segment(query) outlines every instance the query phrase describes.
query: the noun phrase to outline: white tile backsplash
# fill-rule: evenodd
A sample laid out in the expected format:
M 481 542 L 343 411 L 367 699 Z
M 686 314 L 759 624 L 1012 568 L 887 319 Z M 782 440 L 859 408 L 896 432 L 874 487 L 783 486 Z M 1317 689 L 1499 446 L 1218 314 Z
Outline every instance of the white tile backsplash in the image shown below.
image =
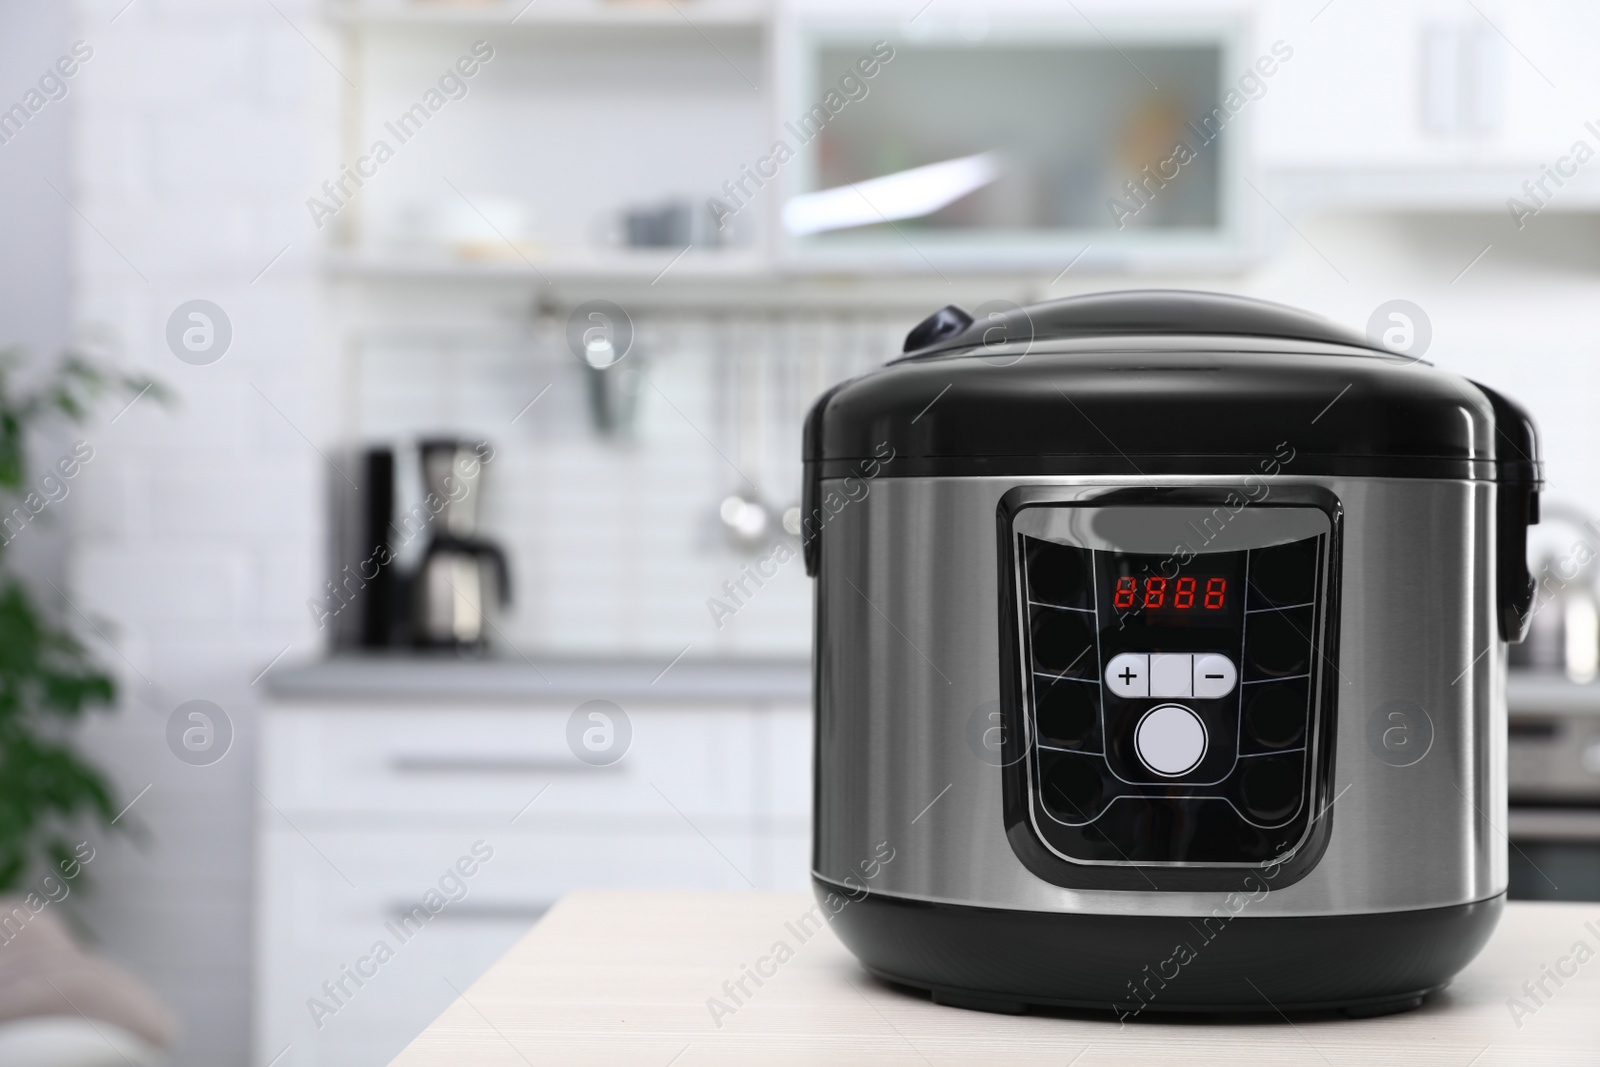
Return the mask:
M 614 438 L 602 436 L 590 420 L 587 371 L 567 348 L 561 322 L 495 335 L 400 337 L 381 329 L 352 340 L 355 383 L 344 440 L 404 444 L 438 430 L 488 438 L 497 451 L 485 479 L 484 533 L 503 544 L 513 560 L 517 602 L 499 626 L 512 643 L 532 649 L 570 651 L 612 650 L 672 656 L 689 643 L 701 651 L 806 653 L 809 646 L 810 590 L 798 561 L 765 587 L 750 607 L 717 629 L 705 604 L 752 557 L 735 549 L 721 531 L 716 507 L 731 492 L 756 490 L 777 512 L 800 503 L 800 427 L 806 409 L 820 388 L 879 363 L 896 349 L 905 324 L 901 316 L 784 312 L 701 315 L 641 311 L 633 317 L 637 337 L 623 364 L 645 368 L 634 425 Z M 401 488 L 407 501 L 419 493 L 412 473 Z

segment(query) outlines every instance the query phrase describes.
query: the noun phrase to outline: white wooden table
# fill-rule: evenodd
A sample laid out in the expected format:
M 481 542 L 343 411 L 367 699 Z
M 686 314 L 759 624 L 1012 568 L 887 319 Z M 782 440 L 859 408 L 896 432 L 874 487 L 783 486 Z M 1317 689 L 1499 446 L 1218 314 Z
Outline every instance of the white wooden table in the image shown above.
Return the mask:
M 1511 904 L 1489 946 L 1450 987 L 1416 1012 L 1366 1020 L 1324 1018 L 1238 1022 L 1156 1020 L 1120 1026 L 1111 1016 L 1003 1016 L 945 1007 L 875 982 L 827 930 L 803 944 L 784 926 L 812 906 L 809 895 L 797 893 L 583 892 L 566 897 L 395 1060 L 398 1067 L 529 1067 L 533 1065 L 620 1064 L 689 1067 L 712 1064 L 861 1064 L 921 1067 L 999 1062 L 1084 1067 L 1115 1064 L 1248 1067 L 1286 1064 L 1476 1067 L 1600 1065 L 1600 904 Z M 796 950 L 759 989 L 731 1014 L 714 1021 L 708 999 L 729 1000 L 722 987 L 783 940 Z M 1520 986 L 1559 964 L 1576 975 L 1544 983 L 1553 994 L 1532 1013 L 1514 1020 L 1507 998 L 1526 997 Z M 1581 940 L 1594 956 L 1581 964 L 1570 954 Z

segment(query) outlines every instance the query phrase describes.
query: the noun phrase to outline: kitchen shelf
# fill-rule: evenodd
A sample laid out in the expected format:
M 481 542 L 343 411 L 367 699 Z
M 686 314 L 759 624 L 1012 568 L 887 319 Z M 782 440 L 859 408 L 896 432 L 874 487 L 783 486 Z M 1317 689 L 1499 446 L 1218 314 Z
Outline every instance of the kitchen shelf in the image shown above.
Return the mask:
M 826 313 L 899 315 L 908 327 L 933 309 L 951 302 L 973 309 L 988 300 L 1003 299 L 1023 305 L 1105 286 L 1105 278 L 1082 268 L 1052 285 L 1052 272 L 968 272 L 958 273 L 829 271 L 812 265 L 782 264 L 757 256 L 691 264 L 689 257 L 658 279 L 661 265 L 534 260 L 543 276 L 521 261 L 465 261 L 439 257 L 401 257 L 368 253 L 331 251 L 323 259 L 324 275 L 337 282 L 414 292 L 433 291 L 449 286 L 460 292 L 479 292 L 486 298 L 512 290 L 563 306 L 602 296 L 623 302 L 630 310 L 656 306 L 718 314 L 737 310 L 782 312 L 805 309 Z
M 431 28 L 452 26 L 531 30 L 545 28 L 618 28 L 681 29 L 692 32 L 702 27 L 761 29 L 768 21 L 771 7 L 762 0 L 531 0 L 492 0 L 480 3 L 413 0 L 409 3 L 336 3 L 328 6 L 327 15 L 332 22 L 354 28 Z
M 627 250 L 591 256 L 544 259 L 534 255 L 524 259 L 509 255 L 478 259 L 458 258 L 442 254 L 332 250 L 323 259 L 327 272 L 335 276 L 381 280 L 520 280 L 560 282 L 610 281 L 652 284 L 684 279 L 717 280 L 765 276 L 771 272 L 771 260 L 755 252 L 690 251 L 679 258 L 680 250 Z
M 1082 255 L 1069 275 L 1053 259 L 1033 263 L 1006 261 L 932 270 L 922 261 L 907 263 L 853 263 L 846 259 L 780 258 L 756 251 L 691 251 L 674 265 L 675 250 L 620 250 L 590 256 L 459 258 L 443 254 L 379 251 L 367 249 L 332 248 L 323 255 L 324 272 L 330 276 L 349 280 L 471 282 L 527 281 L 560 284 L 626 284 L 660 288 L 683 282 L 715 282 L 744 287 L 804 281 L 852 283 L 890 289 L 907 286 L 923 289 L 934 285 L 941 293 L 969 282 L 979 301 L 992 298 L 1009 281 L 1027 285 L 1042 299 L 1075 291 L 1081 279 L 1098 274 L 1124 274 L 1138 265 L 1123 255 Z M 1238 269 L 1243 260 L 1205 260 L 1212 269 Z
M 651 311 L 714 316 L 752 314 L 888 317 L 908 328 L 935 308 L 951 302 L 972 309 L 987 300 L 1006 299 L 1020 306 L 1105 285 L 1104 278 L 1074 274 L 1068 284 L 1052 287 L 1048 276 L 1013 274 L 952 275 L 949 282 L 932 275 L 871 276 L 758 268 L 717 274 L 672 271 L 653 285 L 649 275 L 544 270 L 549 284 L 523 265 L 371 262 L 335 256 L 324 261 L 324 273 L 335 283 L 366 289 L 381 308 L 396 299 L 417 306 L 448 290 L 457 299 L 478 300 L 502 314 L 508 297 L 521 309 L 531 298 L 549 310 L 565 309 L 602 297 L 620 303 L 632 313 Z M 397 324 L 392 312 L 369 312 L 366 318 L 353 311 L 352 329 L 363 334 Z M 420 326 L 407 319 L 402 331 L 414 335 Z

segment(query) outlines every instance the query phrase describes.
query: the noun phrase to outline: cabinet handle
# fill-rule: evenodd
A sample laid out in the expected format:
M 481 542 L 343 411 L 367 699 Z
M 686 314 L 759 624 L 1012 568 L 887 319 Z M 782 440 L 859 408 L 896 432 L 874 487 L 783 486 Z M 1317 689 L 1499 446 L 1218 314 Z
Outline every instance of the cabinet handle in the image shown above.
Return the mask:
M 517 922 L 530 923 L 540 918 L 553 905 L 554 901 L 500 902 L 472 902 L 465 900 L 448 905 L 428 919 L 429 925 L 445 919 L 461 922 Z M 389 922 L 398 922 L 403 918 L 412 917 L 421 904 L 394 902 L 387 909 Z
M 390 760 L 390 769 L 399 774 L 490 774 L 517 775 L 588 774 L 603 772 L 619 772 L 623 769 L 616 764 L 602 767 L 591 766 L 573 758 L 496 756 L 486 755 L 419 755 L 397 755 Z

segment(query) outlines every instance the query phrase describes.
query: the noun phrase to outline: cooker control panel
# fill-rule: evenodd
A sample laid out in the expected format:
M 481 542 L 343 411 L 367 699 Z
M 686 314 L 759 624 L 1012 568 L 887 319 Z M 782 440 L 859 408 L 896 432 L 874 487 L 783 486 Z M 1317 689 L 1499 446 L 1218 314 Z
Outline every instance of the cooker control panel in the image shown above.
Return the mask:
M 1018 658 L 1028 755 L 1007 773 L 1024 774 L 1034 829 L 1053 852 L 1078 863 L 1220 865 L 1264 863 L 1292 852 L 1307 834 L 1315 799 L 1316 755 L 1325 743 L 1319 713 L 1332 524 L 1317 508 L 1260 508 L 1234 516 L 1206 511 L 1210 528 L 1179 509 L 1040 506 L 1014 516 Z M 1191 532 L 1174 547 L 1154 551 L 1170 531 Z M 1221 536 L 1217 516 L 1239 520 Z

